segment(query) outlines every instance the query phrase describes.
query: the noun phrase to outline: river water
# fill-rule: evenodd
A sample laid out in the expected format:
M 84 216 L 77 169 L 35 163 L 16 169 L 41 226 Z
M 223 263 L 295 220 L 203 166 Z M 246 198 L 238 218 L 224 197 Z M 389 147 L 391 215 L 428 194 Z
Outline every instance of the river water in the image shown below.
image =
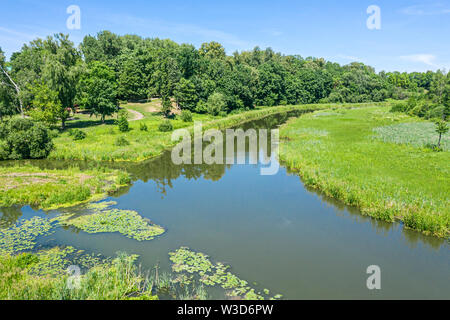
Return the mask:
M 140 164 L 109 164 L 128 170 L 133 176 L 133 184 L 107 199 L 117 201 L 117 208 L 133 210 L 168 230 L 163 235 L 151 241 L 139 242 L 117 234 L 91 234 L 60 228 L 49 237 L 39 240 L 44 245 L 67 245 L 112 257 L 119 251 L 138 254 L 143 268 L 153 268 L 158 262 L 162 270 L 170 270 L 169 252 L 184 246 L 208 254 L 212 260 L 232 265 L 231 271 L 251 284 L 281 294 L 288 299 L 450 299 L 450 247 L 448 241 L 423 235 L 417 232 L 404 229 L 400 223 L 388 223 L 362 216 L 357 209 L 346 206 L 304 186 L 300 178 L 282 166 L 276 175 L 264 176 L 260 174 L 260 165 L 174 165 L 168 152 L 160 157 Z M 55 215 L 24 207 L 2 209 L 2 219 L 26 219 L 36 215 Z M 367 290 L 366 281 L 369 276 L 366 271 L 372 264 L 381 268 L 381 290 Z M 286 116 L 274 116 L 246 124 L 244 128 L 272 128 L 286 120 Z M 60 162 L 38 161 L 33 163 L 42 167 L 55 167 L 68 165 Z

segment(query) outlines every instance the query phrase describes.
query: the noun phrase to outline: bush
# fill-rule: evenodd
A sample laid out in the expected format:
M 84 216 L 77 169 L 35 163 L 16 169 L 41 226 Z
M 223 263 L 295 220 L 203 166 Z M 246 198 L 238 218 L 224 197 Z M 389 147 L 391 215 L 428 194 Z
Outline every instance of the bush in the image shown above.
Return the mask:
M 49 130 L 43 125 L 39 123 L 36 123 L 28 119 L 16 118 L 0 124 L 0 139 L 2 142 L 0 145 L 0 159 L 6 160 L 7 159 L 17 160 L 22 159 L 37 159 L 46 158 L 53 148 L 53 144 Z
M 170 120 L 163 120 L 165 121 L 161 122 L 158 128 L 159 131 L 162 132 L 169 132 L 173 130 L 173 126 Z
M 183 122 L 191 122 L 193 121 L 193 117 L 191 112 L 187 110 L 183 110 L 180 116 L 180 117 Z
M 207 112 L 211 115 L 216 116 L 220 114 L 220 113 L 224 111 L 226 104 L 225 98 L 223 94 L 216 92 L 209 96 L 207 104 Z
M 141 122 L 140 125 L 140 131 L 148 131 L 148 128 L 146 124 Z
M 119 113 L 119 117 L 117 121 L 117 124 L 120 132 L 125 132 L 129 131 L 128 114 L 126 110 L 120 110 Z
M 406 104 L 404 103 L 397 103 L 395 104 L 394 104 L 390 111 L 391 112 L 393 113 L 398 112 L 407 112 L 407 108 L 408 109 Z
M 73 129 L 69 131 L 69 136 L 71 136 L 75 141 L 82 140 L 86 138 L 86 133 L 78 129 Z
M 198 113 L 202 114 L 207 113 L 207 103 L 203 101 L 199 101 L 196 106 L 195 108 L 195 112 Z
M 130 143 L 125 137 L 121 136 L 117 138 L 114 144 L 117 146 L 125 146 L 130 145 Z
M 445 106 L 436 106 L 427 111 L 427 112 L 425 116 L 426 119 L 441 119 L 445 118 L 446 114 L 445 112 L 446 112 Z

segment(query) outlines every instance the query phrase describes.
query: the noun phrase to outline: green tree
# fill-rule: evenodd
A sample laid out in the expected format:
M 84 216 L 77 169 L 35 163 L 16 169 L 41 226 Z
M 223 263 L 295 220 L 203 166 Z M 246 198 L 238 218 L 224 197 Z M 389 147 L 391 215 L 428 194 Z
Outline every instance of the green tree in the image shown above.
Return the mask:
M 184 79 L 186 78 L 181 78 L 175 89 L 174 94 L 177 104 L 181 109 L 185 109 L 193 111 L 199 99 L 197 95 L 195 85 L 189 80 Z
M 436 131 L 439 135 L 438 146 L 439 149 L 441 145 L 441 143 L 442 135 L 446 134 L 449 130 L 449 128 L 444 120 L 440 120 L 435 123 L 436 127 Z
M 210 59 L 224 59 L 226 55 L 225 50 L 221 44 L 213 41 L 211 42 L 202 44 L 199 50 L 200 55 Z
M 7 70 L 5 58 L 4 53 L 0 47 L 0 122 L 4 116 L 9 116 L 15 114 L 15 99 L 19 102 L 19 111 L 23 117 L 24 116 L 23 109 L 23 104 L 22 102 L 20 88 L 16 82 L 12 78 Z M 14 94 L 16 95 L 14 98 Z
M 167 94 L 166 94 L 162 96 L 162 106 L 161 111 L 163 115 L 163 116 L 167 118 L 170 114 L 172 109 L 172 102 L 170 98 Z
M 11 159 L 15 160 L 24 159 L 38 159 L 47 157 L 53 147 L 49 131 L 45 126 L 39 123 L 36 123 L 28 119 L 20 118 L 13 118 L 8 121 L 0 123 L 0 156 L 1 160 Z
M 215 92 L 208 98 L 207 105 L 207 109 L 208 113 L 215 116 L 220 114 L 220 113 L 224 111 L 226 104 L 225 98 L 223 94 L 221 93 Z
M 104 62 L 95 61 L 88 65 L 87 71 L 81 76 L 79 87 L 79 101 L 81 106 L 89 110 L 93 114 L 101 117 L 102 123 L 105 123 L 105 117 L 111 115 L 116 112 L 118 108 L 117 91 L 117 85 L 115 79 L 115 72 Z
M 45 122 L 49 124 L 54 124 L 58 122 L 61 117 L 61 112 L 65 112 L 65 110 L 61 108 L 61 104 L 58 98 L 58 93 L 50 89 L 45 83 L 41 82 L 36 82 L 30 89 L 33 95 L 32 108 L 29 112 L 32 118 L 36 120 Z
M 130 131 L 128 119 L 128 114 L 126 110 L 123 109 L 119 111 L 117 123 L 119 130 L 119 131 L 124 132 Z

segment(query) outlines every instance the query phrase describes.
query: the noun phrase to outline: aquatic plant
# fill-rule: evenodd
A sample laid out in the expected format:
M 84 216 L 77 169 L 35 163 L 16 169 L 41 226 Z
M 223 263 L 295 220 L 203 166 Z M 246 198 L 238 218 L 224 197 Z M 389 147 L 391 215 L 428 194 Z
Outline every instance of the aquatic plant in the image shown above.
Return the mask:
M 136 211 L 116 209 L 108 209 L 111 205 L 116 204 L 113 202 L 103 202 L 89 205 L 90 212 L 86 214 L 81 214 L 72 213 L 61 215 L 53 219 L 64 226 L 72 226 L 91 234 L 98 233 L 111 233 L 118 232 L 129 238 L 141 241 L 151 240 L 165 232 L 164 228 L 152 223 L 148 220 L 140 216 Z
M 82 270 L 86 271 L 94 267 L 99 266 L 107 267 L 111 263 L 111 259 L 103 257 L 100 254 L 86 253 L 82 250 L 77 249 L 71 246 L 63 247 L 55 247 L 41 250 L 35 253 L 36 261 L 29 269 L 29 274 L 44 276 L 52 276 L 63 275 L 67 273 L 67 268 L 72 265 L 76 265 Z
M 263 294 L 254 292 L 256 290 L 248 286 L 248 282 L 239 278 L 239 277 L 227 270 L 231 267 L 219 262 L 215 264 L 213 264 L 207 255 L 203 253 L 193 251 L 187 247 L 182 247 L 172 252 L 169 253 L 169 259 L 173 262 L 172 269 L 175 273 L 181 273 L 180 279 L 185 279 L 183 275 L 189 274 L 187 278 L 190 284 L 192 280 L 192 275 L 194 274 L 198 276 L 201 283 L 208 286 L 218 286 L 228 291 L 225 293 L 231 297 L 240 297 L 249 300 L 260 300 L 265 298 Z M 268 297 L 269 290 L 265 289 L 264 294 Z M 273 299 L 277 299 L 274 295 Z M 280 297 L 282 295 L 276 295 Z
M 15 225 L 7 229 L 0 229 L 0 255 L 11 254 L 34 249 L 36 245 L 36 239 L 40 236 L 50 235 L 53 231 L 53 227 L 49 220 L 36 216 L 28 220 L 24 220 L 20 221 Z

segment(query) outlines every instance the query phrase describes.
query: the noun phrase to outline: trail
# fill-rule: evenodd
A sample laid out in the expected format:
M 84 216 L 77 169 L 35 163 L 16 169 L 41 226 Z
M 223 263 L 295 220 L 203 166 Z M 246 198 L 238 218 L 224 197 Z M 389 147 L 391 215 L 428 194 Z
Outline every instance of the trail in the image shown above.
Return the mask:
M 144 118 L 144 115 L 141 113 L 137 111 L 130 109 L 128 109 L 126 110 L 134 115 L 134 118 L 129 120 L 130 121 L 135 121 L 140 120 Z

